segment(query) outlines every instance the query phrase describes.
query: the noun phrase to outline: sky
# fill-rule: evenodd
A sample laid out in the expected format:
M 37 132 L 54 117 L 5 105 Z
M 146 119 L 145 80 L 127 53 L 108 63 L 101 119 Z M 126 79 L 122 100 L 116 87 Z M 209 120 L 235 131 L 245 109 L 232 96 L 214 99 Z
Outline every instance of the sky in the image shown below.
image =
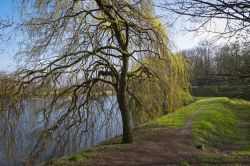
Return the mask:
M 15 51 L 14 44 L 15 46 L 15 41 L 6 41 L 0 40 L 0 71 L 2 70 L 9 71 L 14 70 L 14 59 L 13 55 Z M 18 11 L 13 7 L 13 1 L 11 0 L 0 0 L 0 20 L 12 17 L 15 15 L 13 13 Z
M 195 36 L 195 35 L 196 34 L 185 31 L 183 25 L 184 20 L 181 20 L 181 19 L 176 22 L 174 26 L 169 29 L 168 29 L 170 37 L 171 43 L 175 51 L 183 50 L 192 48 L 198 45 L 199 41 L 206 39 L 207 39 L 207 34 L 204 34 L 199 36 Z M 7 71 L 14 71 L 15 69 L 15 58 L 14 56 L 16 48 L 18 47 L 16 42 L 13 40 L 8 41 L 8 42 L 0 40 L 0 71 L 4 70 Z M 0 20 L 10 16 L 12 17 L 17 15 L 18 13 L 18 9 L 14 6 L 17 4 L 13 4 L 13 0 L 0 0 Z

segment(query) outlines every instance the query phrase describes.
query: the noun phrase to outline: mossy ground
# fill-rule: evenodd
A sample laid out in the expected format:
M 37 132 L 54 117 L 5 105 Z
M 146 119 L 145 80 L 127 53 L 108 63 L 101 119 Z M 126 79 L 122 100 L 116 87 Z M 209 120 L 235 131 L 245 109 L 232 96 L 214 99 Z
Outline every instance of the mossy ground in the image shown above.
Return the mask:
M 75 154 L 69 157 L 65 157 L 47 164 L 52 165 L 95 165 L 92 163 L 106 163 L 113 162 L 105 160 L 120 160 L 125 163 L 134 160 L 140 163 L 147 163 L 157 157 L 164 163 L 169 163 L 176 165 L 213 165 L 218 164 L 223 165 L 242 165 L 250 164 L 250 103 L 244 100 L 236 99 L 231 99 L 224 97 L 215 97 L 211 98 L 196 98 L 195 102 L 172 113 L 157 119 L 141 127 L 134 130 L 135 140 L 133 145 L 126 145 L 120 144 L 121 140 L 120 136 L 101 144 L 97 147 L 91 148 Z M 185 136 L 180 134 L 185 128 L 189 122 L 192 122 L 190 130 L 188 129 L 191 137 Z M 132 156 L 138 156 L 133 158 L 129 158 L 130 152 Z

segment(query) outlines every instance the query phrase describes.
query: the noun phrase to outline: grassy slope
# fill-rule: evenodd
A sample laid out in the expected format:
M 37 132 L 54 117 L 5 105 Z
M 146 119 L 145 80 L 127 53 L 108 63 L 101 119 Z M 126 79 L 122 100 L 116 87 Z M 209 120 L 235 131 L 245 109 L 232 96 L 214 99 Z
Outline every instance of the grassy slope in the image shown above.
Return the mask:
M 192 121 L 192 125 L 193 129 L 192 133 L 195 138 L 205 143 L 210 144 L 222 144 L 222 145 L 232 142 L 228 140 L 236 141 L 238 138 L 238 131 L 236 127 L 237 124 L 242 117 L 237 117 L 237 109 L 242 106 L 245 102 L 238 100 L 231 100 L 227 98 L 204 98 L 206 99 L 201 99 L 171 114 L 162 117 L 151 122 L 151 124 L 158 125 L 165 125 L 175 127 L 184 127 L 188 119 L 194 111 L 199 111 Z M 234 109 L 232 103 L 236 103 Z
M 166 125 L 172 127 L 184 127 L 188 119 L 195 110 L 200 110 L 192 121 L 192 134 L 195 138 L 197 140 L 209 146 L 219 149 L 230 149 L 230 153 L 228 155 L 220 156 L 210 156 L 210 160 L 230 160 L 244 156 L 250 157 L 250 103 L 244 100 L 236 99 L 231 99 L 224 97 L 213 97 L 211 98 L 199 98 L 199 100 L 171 114 L 162 117 L 153 121 L 149 124 L 156 125 Z
M 229 149 L 227 155 L 218 156 L 218 154 L 214 155 L 212 154 L 203 159 L 205 163 L 209 163 L 218 162 L 242 160 L 242 156 L 245 157 L 245 156 L 250 157 L 250 103 L 246 101 L 237 99 L 231 99 L 224 97 L 214 97 L 210 98 L 198 98 L 197 101 L 175 112 L 162 117 L 155 120 L 145 125 L 151 126 L 160 125 L 166 125 L 170 127 L 177 128 L 184 127 L 190 118 L 191 115 L 197 112 L 192 119 L 192 134 L 194 138 L 207 146 L 211 146 L 217 149 Z M 85 158 L 89 155 L 95 155 L 93 152 L 103 150 L 103 154 L 108 151 L 118 150 L 122 148 L 126 148 L 126 145 L 111 145 L 105 146 L 95 147 L 76 154 L 71 157 L 64 159 L 58 161 L 55 165 L 64 163 L 70 161 L 81 161 L 77 163 L 84 163 Z M 111 144 L 113 143 L 107 140 L 106 144 Z M 117 142 L 117 139 L 112 141 Z

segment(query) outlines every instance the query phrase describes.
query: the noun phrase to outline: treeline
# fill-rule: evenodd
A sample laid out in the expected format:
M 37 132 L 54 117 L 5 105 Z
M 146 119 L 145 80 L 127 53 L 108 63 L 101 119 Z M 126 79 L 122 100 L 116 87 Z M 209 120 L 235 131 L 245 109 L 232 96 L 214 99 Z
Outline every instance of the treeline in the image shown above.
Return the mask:
M 210 43 L 206 41 L 202 41 L 198 47 L 188 50 L 183 51 L 182 54 L 186 57 L 188 61 L 191 66 L 191 74 L 190 81 L 193 86 L 198 86 L 221 85 L 250 85 L 250 43 L 241 43 L 237 42 L 221 46 L 217 46 Z

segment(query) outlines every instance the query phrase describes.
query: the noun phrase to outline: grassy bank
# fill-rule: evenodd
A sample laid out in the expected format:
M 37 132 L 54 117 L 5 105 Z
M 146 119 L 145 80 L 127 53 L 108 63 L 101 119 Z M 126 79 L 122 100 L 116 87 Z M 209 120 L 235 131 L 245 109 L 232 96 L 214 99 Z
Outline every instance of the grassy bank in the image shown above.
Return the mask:
M 207 98 L 201 99 L 171 114 L 162 117 L 157 119 L 149 124 L 156 125 L 166 125 L 172 127 L 183 127 L 187 123 L 188 119 L 194 111 L 200 110 L 192 121 L 192 135 L 198 140 L 206 144 L 214 146 L 225 146 L 235 144 L 242 144 L 242 148 L 246 150 L 250 150 L 245 148 L 250 146 L 250 139 L 248 142 L 246 138 L 250 138 L 250 133 L 250 131 L 246 130 L 250 125 L 250 105 L 248 101 L 237 99 L 231 99 L 224 97 L 215 97 L 213 98 Z
M 213 97 L 201 99 L 196 102 L 173 113 L 160 118 L 153 121 L 151 124 L 156 125 L 166 125 L 172 127 L 184 127 L 188 119 L 194 111 L 198 109 L 201 110 L 195 116 L 192 122 L 192 135 L 196 140 L 201 142 L 203 145 L 212 147 L 222 151 L 226 151 L 226 153 L 222 155 L 214 154 L 209 154 L 204 158 L 202 159 L 204 163 L 217 164 L 225 162 L 234 163 L 244 161 L 244 157 L 250 158 L 250 103 L 247 101 L 239 99 L 231 99 L 224 97 Z
M 224 97 L 214 97 L 210 98 L 200 98 L 195 102 L 187 106 L 182 108 L 175 112 L 154 120 L 138 129 L 134 130 L 135 140 L 133 145 L 120 145 L 121 137 L 117 137 L 109 141 L 107 141 L 96 147 L 85 150 L 81 152 L 77 153 L 72 156 L 62 158 L 48 163 L 50 165 L 85 165 L 91 163 L 97 163 L 105 161 L 105 159 L 110 158 L 110 156 L 124 152 L 125 154 L 132 153 L 136 155 L 134 151 L 141 153 L 144 153 L 143 145 L 149 146 L 145 148 L 150 150 L 152 142 L 155 143 L 162 141 L 161 145 L 156 147 L 160 148 L 164 142 L 168 142 L 167 147 L 162 150 L 174 155 L 178 150 L 178 153 L 190 154 L 188 157 L 177 155 L 174 159 L 170 158 L 168 161 L 174 162 L 172 164 L 180 165 L 183 163 L 187 163 L 196 165 L 203 164 L 201 165 L 227 164 L 231 165 L 244 164 L 250 156 L 250 103 L 244 100 L 236 99 L 231 99 Z M 191 125 L 190 134 L 192 138 L 186 137 L 182 139 L 179 133 L 186 127 L 189 122 Z M 194 149 L 197 148 L 201 149 L 205 148 L 205 150 L 201 152 Z M 197 141 L 203 148 L 196 147 Z M 152 149 L 152 154 L 157 156 L 158 153 L 154 153 L 153 151 L 158 149 Z M 151 143 L 147 145 L 144 140 L 151 141 Z M 189 138 L 191 142 L 185 143 Z M 192 143 L 194 138 L 196 144 Z M 172 139 L 177 139 L 177 141 L 172 141 Z M 189 153 L 195 151 L 193 155 Z M 165 135 L 161 134 L 166 131 Z

